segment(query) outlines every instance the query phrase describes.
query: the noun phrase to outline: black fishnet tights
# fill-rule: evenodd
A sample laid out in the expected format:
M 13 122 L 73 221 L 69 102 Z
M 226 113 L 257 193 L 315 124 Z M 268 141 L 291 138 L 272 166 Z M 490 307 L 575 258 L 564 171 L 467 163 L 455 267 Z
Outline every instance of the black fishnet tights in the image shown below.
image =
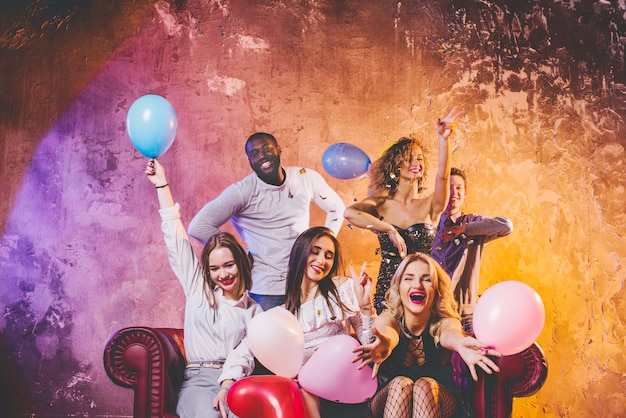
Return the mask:
M 373 398 L 371 408 L 375 417 L 392 418 L 446 418 L 451 417 L 458 407 L 457 399 L 446 387 L 442 386 L 435 380 L 431 378 L 420 378 L 414 382 L 409 377 L 399 376 L 394 379 Z

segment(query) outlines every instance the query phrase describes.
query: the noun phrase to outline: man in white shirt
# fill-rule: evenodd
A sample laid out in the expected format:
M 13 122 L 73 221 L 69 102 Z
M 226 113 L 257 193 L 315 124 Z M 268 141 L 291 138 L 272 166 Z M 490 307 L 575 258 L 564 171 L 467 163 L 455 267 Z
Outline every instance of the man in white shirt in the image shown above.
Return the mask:
M 281 149 L 273 135 L 258 131 L 247 139 L 245 150 L 254 173 L 229 186 L 215 199 L 207 203 L 192 220 L 189 226 L 189 234 L 204 244 L 213 235 L 219 231 L 219 227 L 229 220 L 247 245 L 250 254 L 253 258 L 252 276 L 253 286 L 249 295 L 266 310 L 284 303 L 289 256 L 293 243 L 299 234 L 310 227 L 310 201 L 314 202 L 327 213 L 325 225 L 337 234 L 342 225 L 345 205 L 337 194 L 316 171 L 307 168 L 282 166 L 280 161 Z

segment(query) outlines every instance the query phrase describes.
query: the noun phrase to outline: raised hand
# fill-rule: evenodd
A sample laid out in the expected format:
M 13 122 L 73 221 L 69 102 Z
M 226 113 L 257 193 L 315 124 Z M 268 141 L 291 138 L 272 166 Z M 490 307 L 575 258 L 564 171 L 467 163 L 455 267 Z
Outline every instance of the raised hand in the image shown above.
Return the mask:
M 371 308 L 371 298 L 370 298 L 372 287 L 372 278 L 367 274 L 366 270 L 367 262 L 364 262 L 362 266 L 361 271 L 358 276 L 352 265 L 349 266 L 351 275 L 353 279 L 354 283 L 355 291 L 361 309 Z
M 160 186 L 167 183 L 164 167 L 155 159 L 151 159 L 148 163 L 146 168 L 145 173 L 150 181 L 156 186 Z
M 450 134 L 454 131 L 454 126 L 453 122 L 459 117 L 466 113 L 463 111 L 456 112 L 456 106 L 454 106 L 444 118 L 438 118 L 436 122 L 437 134 L 445 138 L 448 138 Z

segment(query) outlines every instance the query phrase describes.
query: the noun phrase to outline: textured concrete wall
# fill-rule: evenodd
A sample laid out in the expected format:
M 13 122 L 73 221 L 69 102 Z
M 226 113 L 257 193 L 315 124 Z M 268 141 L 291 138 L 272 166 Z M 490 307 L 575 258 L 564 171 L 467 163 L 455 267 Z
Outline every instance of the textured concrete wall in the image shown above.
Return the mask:
M 115 330 L 129 325 L 182 326 L 183 295 L 166 262 L 154 190 L 142 173 L 147 160 L 134 150 L 125 133 L 125 113 L 136 98 L 149 93 L 164 95 L 176 109 L 180 127 L 174 145 L 162 158 L 185 221 L 226 186 L 250 172 L 242 147 L 246 137 L 256 130 L 272 131 L 283 145 L 285 164 L 304 165 L 324 173 L 320 155 L 334 142 L 353 142 L 374 159 L 383 146 L 403 135 L 420 134 L 431 149 L 435 148 L 434 120 L 455 103 L 468 112 L 453 140 L 453 163 L 466 169 L 470 178 L 468 209 L 512 218 L 516 232 L 488 246 L 483 267 L 482 291 L 500 280 L 522 280 L 537 289 L 547 308 L 546 326 L 538 340 L 546 352 L 550 367 L 548 381 L 536 395 L 514 401 L 513 417 L 623 417 L 626 361 L 624 280 L 626 276 L 625 133 L 624 13 L 598 2 L 407 1 L 219 1 L 205 0 L 138 2 L 129 0 L 80 2 L 76 1 L 21 1 L 2 6 L 0 40 L 0 176 L 2 180 L 0 256 L 0 380 L 4 415 L 131 415 L 132 392 L 111 384 L 102 367 L 103 345 Z M 373 274 L 378 268 L 374 234 L 344 226 L 339 236 L 354 265 L 366 259 Z M 338 180 L 325 175 L 347 204 L 365 196 L 366 179 Z M 321 222 L 321 214 L 314 209 L 314 222 Z

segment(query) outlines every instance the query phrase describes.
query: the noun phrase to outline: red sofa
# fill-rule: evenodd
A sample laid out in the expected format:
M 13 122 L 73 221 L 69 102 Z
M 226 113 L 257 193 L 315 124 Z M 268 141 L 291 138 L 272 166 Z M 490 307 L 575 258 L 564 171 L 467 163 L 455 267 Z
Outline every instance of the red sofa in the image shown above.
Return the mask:
M 177 417 L 176 412 L 177 392 L 182 382 L 185 363 L 182 329 L 139 327 L 129 327 L 117 331 L 107 343 L 104 353 L 104 364 L 107 374 L 115 384 L 134 389 L 134 418 L 159 417 Z M 456 382 L 463 394 L 463 401 L 474 418 L 507 418 L 511 416 L 513 397 L 529 396 L 537 392 L 544 383 L 547 376 L 547 364 L 542 349 L 536 343 L 521 353 L 499 359 L 500 373 L 490 375 L 482 374 L 478 383 L 472 380 L 464 363 L 457 355 L 453 357 Z

